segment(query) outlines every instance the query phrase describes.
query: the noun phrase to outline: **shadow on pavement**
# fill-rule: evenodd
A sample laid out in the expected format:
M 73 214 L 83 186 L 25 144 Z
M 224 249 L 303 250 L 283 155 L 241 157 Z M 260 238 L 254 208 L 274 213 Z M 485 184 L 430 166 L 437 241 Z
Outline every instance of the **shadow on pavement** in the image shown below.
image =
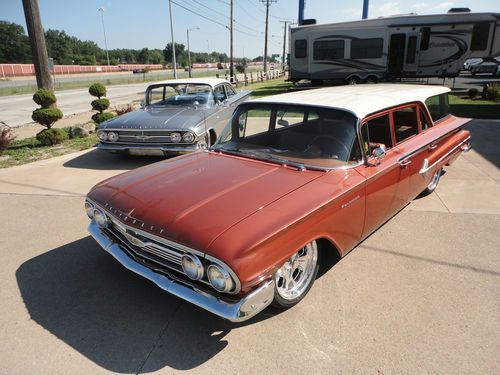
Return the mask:
M 474 120 L 467 124 L 464 128 L 471 132 L 471 136 L 470 143 L 475 151 L 494 165 L 500 169 L 500 150 L 498 146 L 498 140 L 500 140 L 500 119 L 495 121 L 491 120 Z
M 69 168 L 91 169 L 98 170 L 128 170 L 133 169 L 160 161 L 165 160 L 165 157 L 145 156 L 134 156 L 108 153 L 100 150 L 94 149 L 94 150 L 79 156 L 64 163 L 63 166 Z
M 229 343 L 223 338 L 233 329 L 269 318 L 277 314 L 272 309 L 268 309 L 248 322 L 237 324 L 226 321 L 164 292 L 148 281 L 123 268 L 99 247 L 91 237 L 86 237 L 45 253 L 23 263 L 15 273 L 23 300 L 32 320 L 89 359 L 107 370 L 122 373 L 153 372 L 166 366 L 179 370 L 188 370 L 203 364 L 225 348 Z

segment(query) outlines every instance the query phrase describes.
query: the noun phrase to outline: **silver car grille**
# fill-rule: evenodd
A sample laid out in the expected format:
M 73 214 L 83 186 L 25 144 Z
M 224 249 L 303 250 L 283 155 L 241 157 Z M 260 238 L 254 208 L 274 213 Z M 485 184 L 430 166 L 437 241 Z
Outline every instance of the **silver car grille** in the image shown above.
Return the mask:
M 135 143 L 143 144 L 146 143 L 171 143 L 171 131 L 164 131 L 130 130 L 124 131 L 118 129 L 119 139 L 116 143 L 128 143 L 126 144 Z

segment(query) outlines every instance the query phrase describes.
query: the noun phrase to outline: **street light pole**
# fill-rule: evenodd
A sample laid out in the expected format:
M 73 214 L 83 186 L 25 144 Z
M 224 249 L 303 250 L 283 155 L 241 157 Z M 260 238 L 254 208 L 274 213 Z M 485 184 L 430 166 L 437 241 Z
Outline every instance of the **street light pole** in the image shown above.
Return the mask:
M 199 26 L 195 28 L 187 29 L 187 40 L 188 58 L 188 66 L 189 78 L 193 77 L 192 76 L 191 60 L 190 51 L 190 44 L 189 31 L 192 30 L 199 30 Z
M 103 13 L 104 13 L 104 8 L 102 7 L 101 6 L 98 10 L 101 14 L 102 25 L 103 29 L 104 38 L 106 53 L 107 58 L 107 62 L 108 68 L 110 65 L 109 54 L 107 45 L 107 41 L 105 29 Z
M 169 0 L 169 4 L 170 22 L 171 33 L 172 47 L 173 63 L 173 67 L 174 79 L 177 79 L 176 60 L 175 44 L 174 39 L 173 28 L 172 13 L 171 0 Z

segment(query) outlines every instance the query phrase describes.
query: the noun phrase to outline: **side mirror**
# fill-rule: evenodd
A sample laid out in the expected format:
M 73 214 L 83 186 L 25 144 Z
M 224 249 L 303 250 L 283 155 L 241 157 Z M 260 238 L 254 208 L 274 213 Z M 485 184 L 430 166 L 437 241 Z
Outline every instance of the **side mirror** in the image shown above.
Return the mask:
M 383 159 L 386 155 L 386 149 L 385 145 L 381 144 L 380 144 L 375 148 L 373 149 L 372 153 L 372 157 L 376 158 L 377 160 L 377 165 L 380 164 L 381 159 Z

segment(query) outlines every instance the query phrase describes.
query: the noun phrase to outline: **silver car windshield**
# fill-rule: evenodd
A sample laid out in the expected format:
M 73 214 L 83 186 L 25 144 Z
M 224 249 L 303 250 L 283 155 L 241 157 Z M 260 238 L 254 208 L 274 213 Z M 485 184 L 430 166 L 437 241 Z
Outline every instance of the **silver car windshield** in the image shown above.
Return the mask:
M 210 85 L 203 84 L 183 83 L 178 84 L 161 84 L 149 86 L 146 92 L 146 105 L 155 107 L 170 106 L 206 106 L 210 107 L 215 104 L 212 89 Z
M 356 117 L 349 112 L 321 107 L 259 103 L 248 103 L 237 108 L 232 119 L 213 148 L 222 152 L 242 154 L 250 157 L 307 168 L 318 168 L 322 169 L 339 168 L 357 164 L 362 161 L 362 154 L 356 131 L 357 121 Z

